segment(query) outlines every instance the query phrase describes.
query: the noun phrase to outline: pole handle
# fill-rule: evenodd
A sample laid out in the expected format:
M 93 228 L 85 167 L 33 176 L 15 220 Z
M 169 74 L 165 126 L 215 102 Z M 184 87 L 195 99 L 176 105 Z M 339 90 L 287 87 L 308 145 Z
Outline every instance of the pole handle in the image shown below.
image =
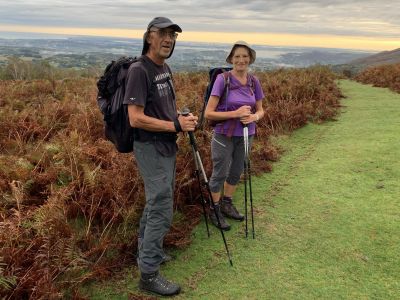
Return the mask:
M 194 136 L 193 132 L 189 131 L 188 133 L 190 140 L 190 142 L 193 147 L 196 152 L 197 150 L 197 144 L 195 139 Z M 187 116 L 191 113 L 190 112 L 189 108 L 185 107 L 184 107 L 180 113 L 181 115 L 186 117 Z

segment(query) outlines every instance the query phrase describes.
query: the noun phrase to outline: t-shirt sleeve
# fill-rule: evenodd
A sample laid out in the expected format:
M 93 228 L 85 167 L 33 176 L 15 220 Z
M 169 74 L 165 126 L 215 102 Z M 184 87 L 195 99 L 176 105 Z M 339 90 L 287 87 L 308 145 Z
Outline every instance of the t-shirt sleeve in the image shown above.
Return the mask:
M 255 76 L 255 97 L 256 101 L 258 101 L 264 99 L 265 97 L 264 93 L 262 89 L 260 81 Z
M 133 104 L 145 107 L 146 102 L 147 97 L 148 99 L 148 82 L 147 78 L 146 73 L 139 65 L 131 65 L 131 67 L 129 68 L 127 76 L 125 80 L 125 92 L 123 104 Z
M 210 95 L 212 96 L 216 96 L 220 98 L 222 95 L 224 88 L 224 78 L 223 74 L 219 74 L 214 82 L 212 90 Z

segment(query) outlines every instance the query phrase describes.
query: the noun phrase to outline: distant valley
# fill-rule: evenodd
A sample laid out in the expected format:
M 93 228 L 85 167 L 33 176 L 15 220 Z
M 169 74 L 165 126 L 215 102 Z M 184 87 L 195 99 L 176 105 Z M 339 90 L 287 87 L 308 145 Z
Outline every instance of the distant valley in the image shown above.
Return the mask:
M 13 56 L 32 61 L 46 60 L 53 66 L 65 68 L 74 68 L 103 67 L 111 60 L 123 55 L 136 56 L 141 55 L 142 39 L 130 39 L 99 37 L 73 36 L 68 37 L 58 36 L 15 36 L 11 39 L 10 34 L 6 36 L 0 32 L 0 66 L 6 65 L 9 57 Z M 252 69 L 264 70 L 285 67 L 305 67 L 316 64 L 329 65 L 338 65 L 365 58 L 376 53 L 357 50 L 296 47 L 285 47 L 254 45 L 257 55 L 257 60 Z M 175 71 L 192 71 L 205 70 L 214 66 L 226 65 L 225 60 L 231 45 L 227 44 L 210 43 L 183 42 L 178 40 L 174 54 L 168 62 Z

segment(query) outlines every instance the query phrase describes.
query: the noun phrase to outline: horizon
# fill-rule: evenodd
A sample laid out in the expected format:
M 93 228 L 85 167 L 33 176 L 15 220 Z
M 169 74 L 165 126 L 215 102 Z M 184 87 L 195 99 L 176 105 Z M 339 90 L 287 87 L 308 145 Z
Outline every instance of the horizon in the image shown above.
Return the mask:
M 93 36 L 65 35 L 34 33 L 0 33 L 0 65 L 6 65 L 8 55 L 20 56 L 28 60 L 46 59 L 55 66 L 70 67 L 84 67 L 88 64 L 106 65 L 111 60 L 118 56 L 137 56 L 141 54 L 143 43 L 142 39 L 136 38 Z M 360 58 L 377 54 L 375 51 L 334 48 L 328 48 L 297 46 L 277 46 L 252 44 L 257 54 L 257 64 L 253 67 L 258 70 L 285 67 L 305 67 L 316 64 L 339 65 Z M 175 54 L 168 63 L 176 70 L 197 70 L 206 69 L 211 66 L 222 64 L 232 45 L 221 42 L 215 42 L 179 41 L 175 50 Z
M 319 43 L 312 43 L 313 38 L 317 39 L 317 36 L 311 37 L 305 37 L 302 41 L 282 43 L 271 41 L 271 43 L 263 42 L 261 39 L 267 35 L 252 33 L 239 33 L 241 34 L 210 32 L 205 33 L 197 32 L 179 33 L 178 42 L 230 45 L 244 35 L 247 37 L 246 41 L 253 45 L 276 47 L 305 48 L 328 49 L 336 49 L 365 52 L 369 53 L 394 50 L 400 47 L 397 41 L 384 43 L 385 47 L 369 47 L 357 48 L 357 44 L 353 44 L 347 43 L 345 47 L 340 41 L 345 41 L 351 37 L 336 38 L 330 39 L 330 43 L 325 41 L 321 46 L 321 36 L 318 36 Z M 102 29 L 98 31 L 93 29 L 87 30 L 81 28 L 77 30 L 70 28 L 63 28 L 61 32 L 58 28 L 52 28 L 48 30 L 39 30 L 37 32 L 35 27 L 25 31 L 18 27 L 19 31 L 3 31 L 0 26 L 0 39 L 59 39 L 85 37 L 90 38 L 103 38 L 112 39 L 120 38 L 128 40 L 142 40 L 143 31 L 137 30 L 106 30 Z M 383 42 L 377 41 L 368 41 L 372 45 L 378 45 Z M 280 35 L 279 42 L 284 37 L 288 35 Z M 211 37 L 218 36 L 218 40 L 209 38 Z M 252 35 L 254 38 L 247 38 Z M 220 35 L 225 33 L 225 37 Z M 109 35 L 100 34 L 102 33 L 109 34 Z
M 283 46 L 313 47 L 385 51 L 400 48 L 399 34 L 400 30 L 400 20 L 397 15 L 400 10 L 400 2 L 395 3 L 389 0 L 354 0 L 350 2 L 342 0 L 332 0 L 328 2 L 311 0 L 291 1 L 293 0 L 249 1 L 245 2 L 238 0 L 206 0 L 197 3 L 185 0 L 120 0 L 116 2 L 111 0 L 103 0 L 99 2 L 91 0 L 59 0 L 55 3 L 42 0 L 33 0 L 28 2 L 16 1 L 6 3 L 0 1 L 0 31 L 95 36 L 134 38 L 141 38 L 150 20 L 161 14 L 169 18 L 183 29 L 183 33 L 179 35 L 179 40 L 191 42 L 204 42 L 233 43 L 238 40 L 244 40 L 251 44 Z
M 4 32 L 0 31 L 0 40 L 33 40 L 45 40 L 52 41 L 73 39 L 96 40 L 104 40 L 116 42 L 128 43 L 135 47 L 142 44 L 142 38 L 128 37 L 87 35 L 59 34 L 54 33 L 50 34 L 49 33 L 13 32 Z M 302 46 L 257 44 L 251 44 L 257 50 L 257 57 L 262 58 L 271 58 L 280 54 L 292 51 L 308 51 L 331 52 L 366 53 L 364 54 L 371 55 L 376 54 L 380 50 L 357 49 L 332 47 Z M 230 43 L 219 41 L 184 41 L 178 39 L 176 50 L 194 47 L 203 47 L 207 50 L 214 48 L 223 51 L 228 51 L 231 46 Z

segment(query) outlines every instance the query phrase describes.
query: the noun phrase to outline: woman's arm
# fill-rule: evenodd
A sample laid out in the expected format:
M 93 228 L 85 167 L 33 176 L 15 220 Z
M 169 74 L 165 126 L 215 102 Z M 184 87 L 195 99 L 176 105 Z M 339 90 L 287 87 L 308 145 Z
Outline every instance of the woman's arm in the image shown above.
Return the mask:
M 254 122 L 256 122 L 262 118 L 263 118 L 264 114 L 264 111 L 262 105 L 262 99 L 256 101 L 256 110 L 254 114 L 249 114 L 251 115 L 240 118 L 240 121 L 244 124 L 248 124 Z
M 210 96 L 205 111 L 205 117 L 210 120 L 217 121 L 221 121 L 229 119 L 247 117 L 245 116 L 250 116 L 251 112 L 251 107 L 246 105 L 247 106 L 242 106 L 236 110 L 234 111 L 216 111 L 220 98 L 216 96 Z

